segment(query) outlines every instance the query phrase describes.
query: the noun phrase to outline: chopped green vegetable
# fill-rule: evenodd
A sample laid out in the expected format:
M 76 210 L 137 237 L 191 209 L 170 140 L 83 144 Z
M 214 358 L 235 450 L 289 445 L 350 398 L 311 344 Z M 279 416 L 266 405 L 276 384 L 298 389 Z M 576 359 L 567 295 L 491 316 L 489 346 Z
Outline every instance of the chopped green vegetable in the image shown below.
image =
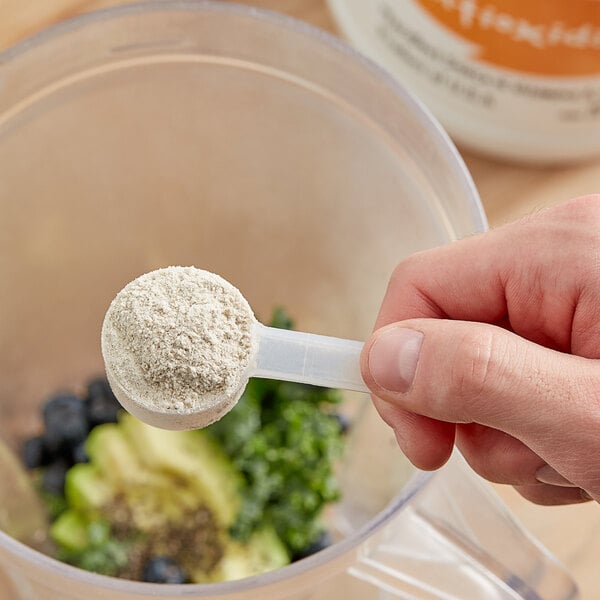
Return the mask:
M 276 307 L 273 312 L 271 319 L 270 326 L 273 327 L 283 329 L 294 329 L 294 322 L 285 310 L 281 307 Z
M 68 562 L 86 570 L 108 575 L 115 575 L 127 565 L 129 544 L 111 538 L 111 526 L 107 521 L 89 517 L 82 513 L 75 510 L 69 509 L 62 513 L 51 527 L 51 534 L 54 540 L 59 546 L 61 560 Z
M 334 461 L 340 456 L 342 448 L 340 423 L 325 412 L 326 405 L 340 403 L 341 395 L 337 391 L 308 385 L 253 378 L 235 408 L 206 430 L 217 439 L 225 452 L 245 478 L 247 484 L 241 489 L 242 501 L 237 518 L 229 530 L 233 538 L 244 541 L 257 529 L 266 524 L 272 525 L 293 555 L 300 553 L 316 541 L 324 531 L 319 518 L 325 504 L 339 499 L 340 491 L 333 473 Z M 276 309 L 270 326 L 291 328 L 294 324 L 282 309 Z

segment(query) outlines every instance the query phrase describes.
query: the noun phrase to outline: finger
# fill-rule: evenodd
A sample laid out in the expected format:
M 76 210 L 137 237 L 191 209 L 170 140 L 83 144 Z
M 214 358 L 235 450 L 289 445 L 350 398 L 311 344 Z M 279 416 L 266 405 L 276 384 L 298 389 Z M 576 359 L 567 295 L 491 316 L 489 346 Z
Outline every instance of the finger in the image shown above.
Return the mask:
M 600 456 L 600 409 L 597 404 L 600 376 L 600 366 L 594 361 L 561 353 L 539 346 L 501 328 L 477 323 L 429 319 L 419 319 L 391 325 L 376 331 L 366 343 L 361 359 L 363 378 L 376 397 L 403 410 L 450 423 L 477 423 L 506 432 L 522 442 L 569 480 L 586 489 L 592 473 L 598 473 L 593 483 L 600 493 L 600 470 L 595 457 Z
M 539 484 L 537 485 L 515 486 L 516 491 L 526 499 L 536 504 L 547 506 L 577 504 L 591 501 L 591 497 L 582 489 L 575 487 L 561 487 L 545 484 Z
M 565 403 L 565 394 L 576 393 L 575 384 L 588 375 L 583 372 L 586 359 L 565 355 L 534 344 L 500 328 L 478 323 L 430 319 L 415 319 L 391 325 L 376 331 L 366 343 L 362 355 L 362 372 L 365 382 L 376 396 L 408 411 L 451 423 L 477 423 L 507 432 L 519 439 L 533 432 L 546 435 L 554 433 L 562 418 L 584 417 L 582 406 L 586 403 Z
M 511 330 L 537 343 L 566 352 L 571 350 L 572 325 L 579 338 L 575 340 L 574 353 L 591 357 L 600 356 L 600 344 L 596 342 L 600 328 L 600 310 L 596 309 L 600 283 L 597 272 L 598 225 L 600 221 L 600 195 L 580 198 L 478 236 L 474 236 L 442 247 L 415 254 L 400 263 L 391 277 L 376 323 L 375 329 L 410 318 L 447 318 L 491 323 L 506 322 L 509 314 Z
M 538 482 L 563 487 L 576 487 L 572 482 L 567 479 L 550 466 L 546 464 L 536 471 L 535 477 Z
M 515 485 L 533 485 L 541 482 L 537 477 L 539 470 L 547 466 L 544 460 L 519 440 L 501 431 L 477 424 L 463 424 L 456 427 L 456 444 L 462 454 L 473 470 L 487 480 L 495 483 Z
M 401 449 L 416 467 L 425 470 L 431 470 L 441 467 L 449 458 L 453 448 L 455 429 L 454 424 L 442 422 L 404 409 L 397 404 L 383 401 L 373 395 L 373 402 L 383 420 L 394 429 L 396 438 Z
M 455 425 L 439 421 L 413 413 L 405 411 L 394 405 L 373 397 L 374 404 L 383 420 L 394 429 L 397 442 L 404 454 L 410 459 L 417 468 L 424 470 L 432 470 L 440 467 L 450 458 L 454 445 Z
M 499 275 L 500 266 L 497 260 L 498 248 L 502 241 L 501 229 L 462 240 L 449 245 L 414 254 L 402 261 L 395 269 L 390 279 L 375 325 L 376 329 L 391 323 L 411 318 L 448 318 L 490 322 L 496 322 L 506 316 L 507 310 L 503 279 Z

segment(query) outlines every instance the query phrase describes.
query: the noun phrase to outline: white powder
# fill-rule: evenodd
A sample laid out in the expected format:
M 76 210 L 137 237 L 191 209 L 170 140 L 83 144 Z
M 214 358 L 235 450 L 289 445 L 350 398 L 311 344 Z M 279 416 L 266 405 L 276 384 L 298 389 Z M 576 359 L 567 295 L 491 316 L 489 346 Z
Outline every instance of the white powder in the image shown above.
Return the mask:
M 102 348 L 108 377 L 114 387 L 145 408 L 162 413 L 174 412 L 182 414 L 207 411 L 206 425 L 223 415 L 237 400 L 237 393 L 244 384 L 245 374 L 253 354 L 252 330 L 255 320 L 252 310 L 240 291 L 218 275 L 192 267 L 169 267 L 145 274 L 131 282 L 115 297 L 106 314 L 102 334 Z

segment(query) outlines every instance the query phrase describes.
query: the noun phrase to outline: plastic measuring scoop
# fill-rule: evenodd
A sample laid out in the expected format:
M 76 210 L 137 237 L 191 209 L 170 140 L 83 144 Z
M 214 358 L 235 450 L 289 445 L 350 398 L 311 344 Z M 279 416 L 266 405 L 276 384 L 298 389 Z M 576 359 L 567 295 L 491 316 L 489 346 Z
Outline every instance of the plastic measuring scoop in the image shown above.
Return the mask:
M 258 341 L 255 365 L 250 376 L 276 379 L 368 393 L 369 391 L 362 378 L 360 371 L 360 354 L 363 346 L 363 342 L 265 326 L 257 322 L 254 331 Z
M 363 342 L 291 330 L 268 327 L 256 321 L 253 326 L 254 352 L 247 367 L 239 379 L 239 387 L 235 393 L 223 396 L 215 403 L 188 411 L 172 412 L 162 411 L 157 407 L 138 401 L 115 377 L 108 364 L 106 371 L 111 386 L 119 401 L 127 411 L 146 423 L 161 428 L 177 430 L 204 428 L 219 419 L 232 409 L 243 393 L 250 377 L 267 378 L 368 393 L 368 389 L 361 377 L 360 358 Z
M 167 429 L 197 429 L 209 425 L 231 410 L 243 393 L 250 377 L 268 378 L 362 392 L 369 391 L 361 377 L 360 358 L 363 342 L 265 326 L 256 320 L 249 305 L 239 290 L 218 275 L 190 267 L 169 267 L 143 275 L 127 286 L 117 297 L 107 312 L 102 332 L 102 346 L 107 377 L 115 395 L 126 410 L 148 424 Z M 148 338 L 146 328 L 152 329 L 154 321 L 160 322 L 166 312 L 172 311 L 178 318 L 183 315 L 174 330 L 170 324 L 171 339 L 190 338 L 185 336 L 197 323 L 198 313 L 186 305 L 173 307 L 164 298 L 165 286 L 180 285 L 181 277 L 196 278 L 192 282 L 210 284 L 203 293 L 213 295 L 217 289 L 237 300 L 237 309 L 241 310 L 249 326 L 245 331 L 246 340 L 250 339 L 249 356 L 237 366 L 228 367 L 228 386 L 203 392 L 197 387 L 190 387 L 193 400 L 171 402 L 172 393 L 167 389 L 151 384 L 140 388 L 139 381 L 147 377 L 131 352 L 112 352 L 115 348 L 123 343 L 122 334 L 117 332 L 108 323 L 129 318 L 133 310 L 131 300 L 146 292 L 143 302 L 144 314 L 140 321 L 144 327 L 135 329 L 135 337 L 141 339 Z M 212 315 L 219 308 L 206 308 L 206 298 L 193 296 L 189 301 L 197 309 L 210 316 L 208 330 L 195 338 L 207 372 L 213 372 L 214 363 L 209 350 L 215 345 L 211 338 L 220 333 L 227 343 L 236 338 L 226 330 L 226 334 L 217 326 L 218 320 Z M 122 302 L 120 297 L 132 285 L 136 295 Z M 182 380 L 187 385 L 188 368 L 186 363 L 181 371 Z M 167 348 L 164 337 L 159 337 L 159 341 L 149 342 Z M 234 346 L 227 351 L 229 356 L 236 356 L 238 347 Z M 142 361 L 151 348 L 147 346 L 142 351 Z M 224 307 L 222 314 L 229 314 L 232 309 Z M 158 364 L 165 364 L 161 355 Z M 173 346 L 180 356 L 182 350 Z M 156 308 L 151 306 L 156 296 Z M 181 335 L 172 338 L 173 331 Z

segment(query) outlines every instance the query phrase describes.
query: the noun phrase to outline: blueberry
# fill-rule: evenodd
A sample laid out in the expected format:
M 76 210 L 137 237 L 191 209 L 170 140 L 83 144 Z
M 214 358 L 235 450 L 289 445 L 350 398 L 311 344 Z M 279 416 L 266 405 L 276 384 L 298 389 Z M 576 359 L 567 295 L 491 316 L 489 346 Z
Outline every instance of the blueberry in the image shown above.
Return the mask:
M 52 456 L 47 447 L 42 436 L 38 436 L 26 440 L 22 449 L 22 458 L 23 462 L 28 469 L 36 469 L 36 468 L 48 465 L 52 460 Z
M 86 439 L 89 430 L 89 426 L 84 404 L 79 397 L 71 394 L 56 394 L 48 399 L 43 408 L 43 416 L 45 425 L 44 442 L 49 451 L 55 454 L 61 453 L 70 454 L 71 449 Z
M 187 577 L 184 571 L 174 558 L 162 556 L 150 558 L 145 564 L 143 570 L 143 581 L 153 583 L 160 583 L 181 584 L 186 583 Z
M 72 449 L 71 459 L 74 464 L 81 463 L 85 463 L 89 462 L 89 458 L 86 451 L 85 446 L 85 442 L 81 442 Z
M 87 382 L 87 397 L 94 397 L 103 396 L 113 400 L 114 402 L 118 404 L 116 397 L 112 391 L 107 379 L 104 377 L 97 377 Z
M 341 434 L 345 434 L 350 430 L 351 423 L 350 418 L 345 415 L 340 413 L 336 413 L 331 416 L 338 422 Z
M 64 490 L 66 474 L 69 467 L 69 464 L 64 459 L 59 459 L 54 462 L 44 469 L 42 477 L 42 487 L 47 493 L 60 496 L 60 495 L 64 495 Z
M 97 378 L 92 380 L 88 383 L 85 403 L 90 426 L 93 427 L 100 424 L 117 422 L 117 417 L 121 407 L 105 378 Z
M 332 545 L 333 541 L 329 533 L 324 531 L 315 541 L 302 551 L 295 554 L 292 560 L 299 560 L 305 558 L 322 550 L 331 545 Z

